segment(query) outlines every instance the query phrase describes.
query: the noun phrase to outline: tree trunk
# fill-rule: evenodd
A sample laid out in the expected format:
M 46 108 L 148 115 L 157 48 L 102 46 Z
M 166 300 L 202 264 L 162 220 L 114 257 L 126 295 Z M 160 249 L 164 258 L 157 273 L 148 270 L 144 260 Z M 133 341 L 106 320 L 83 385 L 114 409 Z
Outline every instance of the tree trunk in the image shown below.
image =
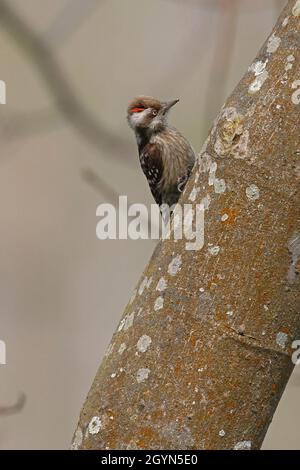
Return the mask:
M 260 447 L 280 398 L 293 369 L 291 344 L 300 335 L 300 275 L 300 136 L 300 1 L 290 0 L 270 37 L 218 116 L 180 202 L 205 205 L 205 243 L 201 251 L 186 250 L 186 241 L 165 240 L 159 243 L 128 305 L 94 381 L 81 413 L 78 427 L 74 435 L 73 448 L 89 449 L 256 449 Z

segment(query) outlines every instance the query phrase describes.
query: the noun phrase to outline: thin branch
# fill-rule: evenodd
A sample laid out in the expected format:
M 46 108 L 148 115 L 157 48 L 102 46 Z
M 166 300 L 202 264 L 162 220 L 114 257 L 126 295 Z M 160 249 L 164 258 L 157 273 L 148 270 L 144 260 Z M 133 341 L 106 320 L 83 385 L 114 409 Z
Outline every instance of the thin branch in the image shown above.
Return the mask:
M 0 22 L 5 28 L 18 42 L 26 53 L 32 58 L 49 90 L 54 97 L 58 110 L 81 134 L 86 140 L 97 148 L 103 150 L 103 145 L 109 151 L 111 156 L 116 158 L 120 161 L 128 163 L 132 161 L 125 157 L 129 154 L 127 142 L 105 130 L 88 112 L 77 99 L 75 94 L 50 50 L 44 41 L 29 28 L 8 5 L 5 1 L 0 0 Z M 27 135 L 40 130 L 52 128 L 59 123 L 55 110 L 51 109 L 38 110 L 12 117 L 3 122 L 1 133 L 7 138 L 13 138 Z M 98 176 L 97 189 L 104 195 L 109 196 L 109 200 L 117 200 L 118 196 L 114 189 Z
M 107 184 L 105 180 L 98 175 L 95 171 L 90 168 L 83 168 L 81 171 L 81 176 L 84 181 L 95 190 L 107 199 L 107 201 L 117 207 L 119 199 L 119 194 L 114 190 L 113 190 L 111 186 Z
M 128 165 L 134 162 L 129 158 L 130 154 L 130 146 L 128 141 L 113 133 L 106 129 L 103 124 L 95 119 L 84 105 L 77 97 L 76 92 L 66 78 L 60 66 L 46 42 L 25 23 L 14 10 L 5 0 L 0 0 L 0 23 L 7 32 L 16 40 L 19 47 L 30 57 L 53 98 L 58 109 L 61 113 L 73 126 L 82 136 L 86 141 L 92 145 L 98 150 L 105 151 L 109 151 L 111 157 L 118 161 Z
M 1 121 L 1 126 L 0 133 L 2 138 L 8 141 L 14 139 L 22 138 L 43 132 L 47 129 L 49 131 L 53 130 L 59 126 L 62 122 L 62 118 L 55 107 L 52 109 L 48 107 L 25 112 L 17 113 L 10 113 L 7 117 L 3 117 Z
M 25 405 L 26 401 L 26 395 L 23 393 L 21 393 L 18 398 L 15 404 L 6 406 L 0 406 L 0 416 L 7 416 L 19 413 L 22 411 Z

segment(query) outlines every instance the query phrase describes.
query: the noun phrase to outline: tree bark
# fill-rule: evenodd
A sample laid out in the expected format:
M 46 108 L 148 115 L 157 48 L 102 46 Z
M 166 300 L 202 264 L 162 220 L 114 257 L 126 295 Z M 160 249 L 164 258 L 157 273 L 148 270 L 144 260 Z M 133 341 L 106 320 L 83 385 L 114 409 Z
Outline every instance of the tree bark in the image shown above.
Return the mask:
M 128 305 L 84 404 L 72 446 L 83 449 L 256 449 L 260 447 L 280 398 L 292 371 L 292 341 L 300 337 L 300 291 L 299 287 L 300 251 L 300 33 L 300 1 L 290 0 L 273 31 L 250 68 L 224 106 L 215 122 L 182 198 L 181 203 L 205 204 L 205 245 L 200 251 L 187 251 L 185 241 L 166 240 L 159 243 Z

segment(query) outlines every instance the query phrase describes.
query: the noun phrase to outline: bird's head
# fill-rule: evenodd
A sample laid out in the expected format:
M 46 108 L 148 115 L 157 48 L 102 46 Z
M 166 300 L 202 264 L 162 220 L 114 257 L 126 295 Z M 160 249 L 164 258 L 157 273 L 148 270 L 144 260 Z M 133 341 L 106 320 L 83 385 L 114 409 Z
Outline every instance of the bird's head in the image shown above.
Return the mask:
M 145 131 L 154 132 L 162 130 L 167 125 L 167 117 L 170 110 L 179 100 L 178 99 L 164 102 L 158 100 L 151 97 L 144 96 L 140 96 L 132 100 L 128 107 L 127 116 L 128 122 L 130 126 L 134 131 L 141 132 Z

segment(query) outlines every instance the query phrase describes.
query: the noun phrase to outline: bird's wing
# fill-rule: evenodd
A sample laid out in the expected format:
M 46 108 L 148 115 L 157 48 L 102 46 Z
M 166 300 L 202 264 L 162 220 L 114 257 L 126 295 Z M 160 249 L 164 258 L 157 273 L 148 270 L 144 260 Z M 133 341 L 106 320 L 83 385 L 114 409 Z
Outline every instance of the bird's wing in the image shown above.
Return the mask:
M 142 169 L 147 179 L 153 196 L 157 204 L 161 206 L 162 200 L 160 188 L 160 182 L 162 178 L 163 174 L 163 162 L 160 150 L 158 146 L 150 143 L 145 146 L 140 155 L 140 160 Z

